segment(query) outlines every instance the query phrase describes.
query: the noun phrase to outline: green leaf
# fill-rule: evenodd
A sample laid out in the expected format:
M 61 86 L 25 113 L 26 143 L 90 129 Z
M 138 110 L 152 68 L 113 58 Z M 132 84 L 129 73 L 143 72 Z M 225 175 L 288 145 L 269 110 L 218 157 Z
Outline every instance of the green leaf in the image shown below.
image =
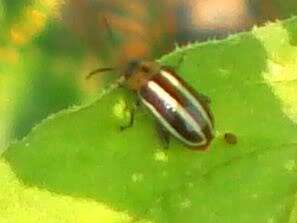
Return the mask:
M 173 66 L 182 77 L 200 92 L 210 97 L 216 125 L 216 136 L 209 150 L 205 152 L 194 152 L 173 139 L 168 150 L 164 150 L 163 146 L 154 129 L 153 117 L 143 108 L 136 112 L 134 126 L 124 131 L 119 131 L 119 126 L 125 124 L 131 115 L 129 110 L 133 105 L 133 95 L 125 89 L 118 89 L 101 97 L 100 100 L 86 107 L 69 109 L 52 116 L 34 128 L 26 138 L 11 145 L 2 156 L 0 167 L 0 220 L 12 222 L 39 222 L 40 218 L 45 222 L 220 222 L 295 222 L 296 215 L 297 163 L 297 50 L 296 46 L 297 34 L 297 18 L 286 21 L 270 24 L 263 28 L 255 28 L 250 32 L 237 35 L 222 41 L 213 41 L 203 44 L 195 44 L 179 49 L 161 59 L 160 63 Z M 226 144 L 222 136 L 226 132 L 233 132 L 238 138 L 238 142 L 235 146 Z

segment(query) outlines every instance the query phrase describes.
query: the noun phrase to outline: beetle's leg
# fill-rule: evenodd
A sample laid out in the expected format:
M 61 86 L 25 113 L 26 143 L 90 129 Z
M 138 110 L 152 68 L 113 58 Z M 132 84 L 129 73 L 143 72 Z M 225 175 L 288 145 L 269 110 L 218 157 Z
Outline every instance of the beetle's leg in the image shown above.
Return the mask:
M 134 104 L 135 109 L 138 109 L 139 108 L 141 104 L 141 101 L 138 96 L 137 98 L 136 96 Z
M 123 131 L 133 126 L 134 122 L 134 116 L 135 110 L 134 109 L 130 109 L 129 113 L 130 111 L 129 123 L 128 124 L 124 126 L 120 126 L 120 131 Z
M 178 60 L 177 63 L 176 63 L 173 65 L 164 66 L 167 67 L 169 70 L 178 71 L 181 65 L 184 61 L 185 57 L 185 54 L 183 53 Z
M 124 126 L 120 126 L 120 131 L 123 131 L 133 126 L 134 122 L 135 115 L 135 111 L 139 108 L 140 104 L 140 100 L 137 98 L 136 98 L 132 108 L 128 106 L 124 109 L 130 113 L 129 122 L 128 124 Z
M 185 53 L 183 53 L 178 59 L 178 61 L 173 65 L 165 65 L 161 66 L 171 71 L 175 71 L 179 70 L 179 69 L 181 65 L 184 61 L 185 57 Z
M 200 99 L 200 100 L 204 102 L 202 103 L 209 104 L 211 103 L 211 101 L 210 97 L 202 93 L 198 92 L 196 92 L 198 99 Z
M 118 88 L 123 89 L 127 88 L 126 87 L 124 83 L 119 83 L 118 86 Z
M 156 130 L 159 137 L 161 141 L 164 146 L 164 149 L 168 149 L 169 147 L 170 139 L 170 135 L 169 133 L 160 123 L 156 122 Z
M 183 53 L 180 57 L 177 63 L 177 64 L 174 65 L 174 69 L 177 70 L 178 70 L 181 65 L 184 61 L 185 57 L 185 53 Z

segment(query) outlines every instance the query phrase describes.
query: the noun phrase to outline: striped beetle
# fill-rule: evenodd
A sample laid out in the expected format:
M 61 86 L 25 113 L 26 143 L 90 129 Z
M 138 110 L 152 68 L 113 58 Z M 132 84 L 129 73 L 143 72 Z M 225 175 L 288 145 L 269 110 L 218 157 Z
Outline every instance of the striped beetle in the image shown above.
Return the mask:
M 191 148 L 196 149 L 205 149 L 208 147 L 214 136 L 214 126 L 213 118 L 208 105 L 208 102 L 205 97 L 194 90 L 188 84 L 175 74 L 174 70 L 155 62 L 132 60 L 120 71 L 121 76 L 117 81 L 114 87 L 124 84 L 130 89 L 137 93 L 141 101 L 152 113 L 162 128 L 162 135 L 169 139 L 169 133 Z M 90 73 L 87 78 L 99 72 L 114 70 L 114 68 L 99 68 Z

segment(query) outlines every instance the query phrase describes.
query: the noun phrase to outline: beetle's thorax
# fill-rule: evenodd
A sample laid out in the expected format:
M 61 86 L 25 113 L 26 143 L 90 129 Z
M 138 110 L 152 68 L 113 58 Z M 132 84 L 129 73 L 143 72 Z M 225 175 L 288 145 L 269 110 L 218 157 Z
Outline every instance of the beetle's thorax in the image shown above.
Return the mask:
M 126 83 L 129 88 L 129 89 L 137 91 L 138 90 L 143 86 L 147 84 L 147 83 L 154 75 L 158 74 L 160 70 L 160 66 L 159 64 L 155 62 L 139 61 L 132 61 L 127 64 L 127 65 L 124 70 L 124 75 L 126 79 Z

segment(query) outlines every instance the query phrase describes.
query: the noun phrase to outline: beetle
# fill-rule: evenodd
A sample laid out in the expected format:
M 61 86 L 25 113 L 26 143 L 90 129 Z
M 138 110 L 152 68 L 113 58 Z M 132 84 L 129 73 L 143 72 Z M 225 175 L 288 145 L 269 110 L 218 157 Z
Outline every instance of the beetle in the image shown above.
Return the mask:
M 129 89 L 136 92 L 141 102 L 153 115 L 159 124 L 162 135 L 169 140 L 169 136 L 171 135 L 178 139 L 190 148 L 202 150 L 208 148 L 214 136 L 214 120 L 209 107 L 209 102 L 205 96 L 197 92 L 175 73 L 173 69 L 169 67 L 160 65 L 159 63 L 152 61 L 132 60 L 119 70 L 121 77 L 117 80 L 116 85 L 124 85 Z M 88 78 L 96 73 L 114 70 L 115 68 L 100 68 L 91 72 L 87 77 Z

